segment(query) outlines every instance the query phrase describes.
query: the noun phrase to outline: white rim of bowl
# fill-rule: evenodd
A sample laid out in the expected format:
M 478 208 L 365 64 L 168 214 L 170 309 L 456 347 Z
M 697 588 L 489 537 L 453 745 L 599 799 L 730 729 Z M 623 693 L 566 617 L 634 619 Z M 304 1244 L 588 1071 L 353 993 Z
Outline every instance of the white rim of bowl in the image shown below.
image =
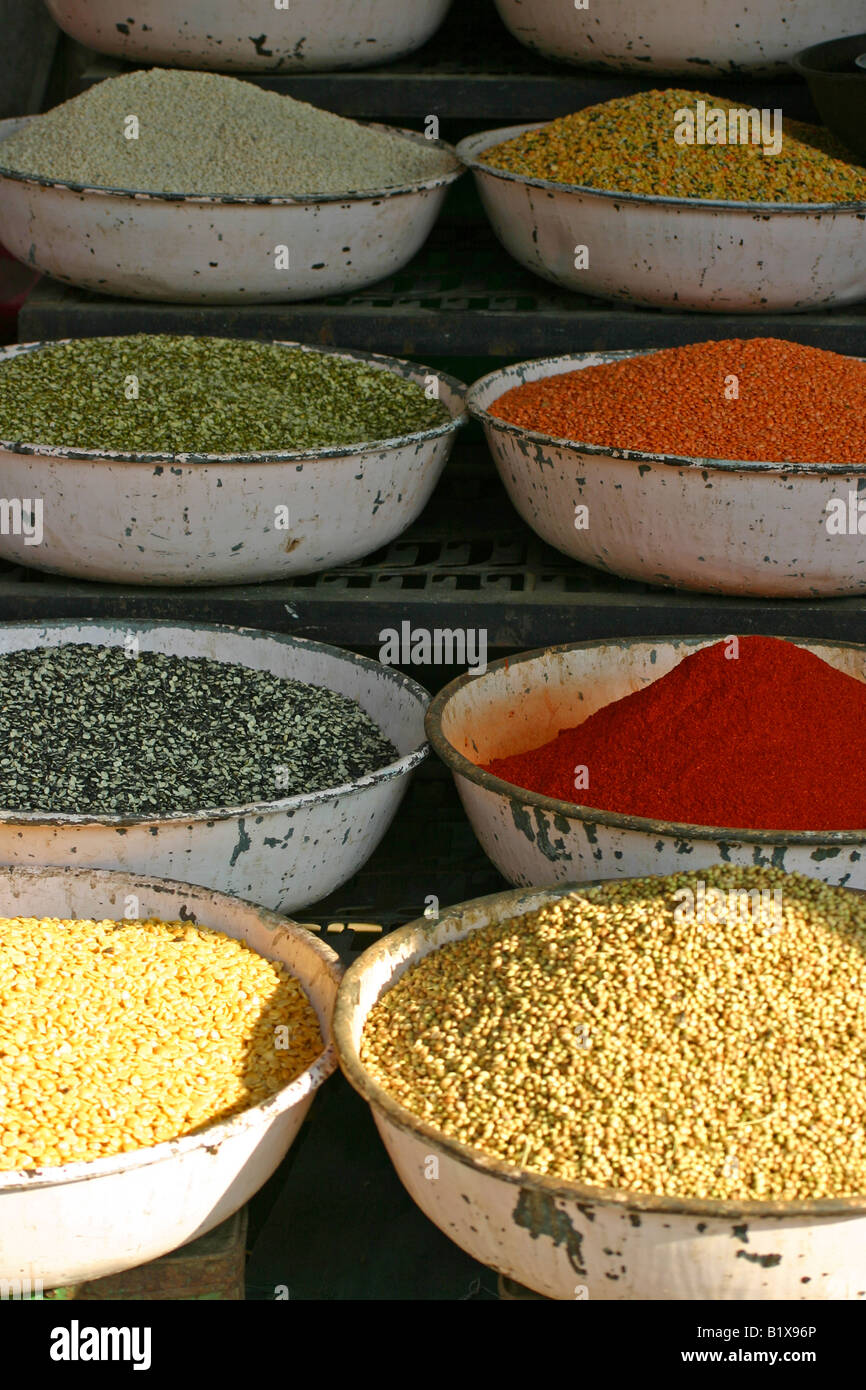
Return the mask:
M 315 1092 L 336 1069 L 337 1057 L 331 1028 L 331 1038 L 313 1062 L 293 1080 L 266 1100 L 197 1132 L 141 1148 L 95 1159 L 33 1169 L 0 1169 L 0 1200 L 6 1194 L 21 1193 L 105 1177 L 172 1159 L 196 1149 L 216 1146 L 275 1117 Z M 330 946 L 294 920 L 258 906 L 202 886 L 126 872 L 69 867 L 0 865 L 0 876 L 10 873 L 32 877 L 36 883 L 45 872 L 94 878 L 107 885 L 145 884 L 155 890 L 162 888 L 181 894 L 205 893 L 254 910 L 265 926 L 309 939 L 334 983 L 338 986 L 344 972 L 339 957 Z M 304 994 L 315 1009 L 305 986 Z M 323 1035 L 328 1032 L 319 1023 Z M 303 987 L 305 982 L 295 975 Z
M 425 719 L 425 729 L 430 746 L 455 777 L 461 777 L 502 798 L 519 802 L 552 816 L 557 815 L 578 823 L 587 823 L 679 840 L 704 840 L 772 846 L 838 846 L 862 844 L 866 839 L 866 829 L 814 831 L 762 830 L 728 827 L 713 827 L 680 822 L 671 822 L 609 811 L 559 800 L 520 787 L 487 772 L 458 751 L 443 732 L 443 716 L 448 703 L 468 685 L 484 681 L 489 675 L 500 670 L 515 670 L 521 665 L 547 655 L 602 648 L 684 644 L 693 645 L 695 649 L 725 641 L 730 634 L 679 634 L 589 640 L 534 649 L 490 662 L 482 676 L 468 672 L 449 683 L 431 699 Z M 866 645 L 851 642 L 781 637 L 777 634 L 749 633 L 742 636 L 761 636 L 786 641 L 810 651 L 815 645 L 857 651 L 866 657 Z M 690 653 L 684 652 L 677 665 Z
M 673 197 L 668 195 L 640 194 L 607 190 L 588 185 L 575 185 L 521 175 L 486 164 L 481 157 L 485 151 L 528 132 L 541 129 L 553 122 L 536 122 L 519 126 L 505 127 L 472 135 L 461 140 L 456 147 L 457 158 L 476 175 L 484 175 L 551 192 L 592 196 L 623 203 L 700 210 L 716 210 L 744 214 L 760 213 L 813 214 L 817 212 L 859 214 L 866 212 L 866 199 L 843 203 L 786 203 Z
M 200 810 L 159 814 L 75 814 L 58 812 L 0 810 L 0 826 L 50 826 L 74 829 L 95 826 L 110 828 L 203 824 L 230 819 L 297 811 L 316 804 L 350 797 L 368 789 L 404 776 L 421 764 L 429 753 L 429 744 L 426 740 L 388 765 L 353 782 L 280 799 Z M 279 633 L 233 625 L 195 623 L 166 619 L 122 622 L 116 619 L 77 618 L 1 624 L 0 629 L 5 633 L 27 632 L 45 633 L 84 628 L 113 628 L 128 634 L 170 629 L 221 634 L 278 643 L 340 658 L 348 664 L 385 676 L 426 710 L 431 696 L 420 684 L 396 669 L 329 644 Z M 75 646 L 120 645 L 101 639 L 97 642 L 78 641 L 50 644 L 52 648 Z M 0 652 L 0 656 L 23 650 L 33 650 L 49 644 L 36 643 L 34 647 L 10 648 Z M 279 678 L 311 684 L 299 676 Z M 227 661 L 220 664 L 245 666 L 244 661 Z M 377 725 L 386 738 L 390 736 Z
M 268 451 L 228 454 L 135 452 L 0 440 L 0 451 L 16 455 L 79 461 L 193 465 L 215 463 L 226 465 L 305 463 L 356 457 L 367 453 L 401 448 L 435 439 L 456 431 L 467 423 L 466 384 L 443 372 L 398 358 L 359 351 L 331 349 L 288 340 L 240 339 L 222 339 L 233 343 L 249 341 L 368 365 L 420 386 L 418 376 L 432 376 L 446 385 L 456 398 L 457 413 L 449 412 L 450 418 L 425 430 L 359 444 L 290 451 Z M 13 344 L 0 349 L 0 373 L 4 363 L 24 354 L 85 341 L 105 341 L 139 336 L 135 334 L 99 335 L 94 339 L 65 339 Z M 164 334 L 147 336 L 203 338 L 220 338 L 214 334 Z
M 475 381 L 466 389 L 465 400 L 468 414 L 486 427 L 538 444 L 576 451 L 586 455 L 704 471 L 735 472 L 790 475 L 850 475 L 866 468 L 866 460 L 859 464 L 814 463 L 706 458 L 639 451 L 626 448 L 585 443 L 572 439 L 555 436 L 515 424 L 490 413 L 489 408 L 479 404 L 478 397 L 497 382 L 503 385 L 502 394 L 513 387 L 532 384 L 592 366 L 610 365 L 631 358 L 656 355 L 666 349 L 637 349 L 633 350 L 609 350 L 531 359 L 499 368 Z M 542 365 L 562 366 L 563 370 L 509 383 L 510 374 Z M 851 357 L 851 361 L 866 362 L 866 359 Z

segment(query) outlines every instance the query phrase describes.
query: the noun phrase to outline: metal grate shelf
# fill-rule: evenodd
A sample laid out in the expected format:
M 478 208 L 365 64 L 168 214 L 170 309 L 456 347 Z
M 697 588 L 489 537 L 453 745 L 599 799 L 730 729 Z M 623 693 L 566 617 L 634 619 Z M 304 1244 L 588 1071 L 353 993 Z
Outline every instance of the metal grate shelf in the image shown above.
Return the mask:
M 143 332 L 188 333 L 295 340 L 421 359 L 439 356 L 479 356 L 518 359 L 576 351 L 673 347 L 706 339 L 764 336 L 770 331 L 809 345 L 852 355 L 866 356 L 866 304 L 835 310 L 783 315 L 713 314 L 633 308 L 558 289 L 521 268 L 500 246 L 486 225 L 458 220 L 441 222 L 421 252 L 404 270 L 361 292 L 298 304 L 246 306 L 164 304 L 108 298 L 43 278 L 19 313 L 19 341 L 30 341 Z
M 404 535 L 364 561 L 294 581 L 220 588 L 152 588 L 79 582 L 10 565 L 0 568 L 0 621 L 69 617 L 129 619 L 165 618 L 255 626 L 377 652 L 382 632 L 406 620 L 429 627 L 470 627 L 486 629 L 488 649 L 512 650 L 596 637 L 697 632 L 775 632 L 781 635 L 817 635 L 859 642 L 866 632 L 866 597 L 831 600 L 765 600 L 672 591 L 620 579 L 572 562 L 536 538 L 512 509 L 483 445 L 470 443 L 458 446 L 426 511 Z

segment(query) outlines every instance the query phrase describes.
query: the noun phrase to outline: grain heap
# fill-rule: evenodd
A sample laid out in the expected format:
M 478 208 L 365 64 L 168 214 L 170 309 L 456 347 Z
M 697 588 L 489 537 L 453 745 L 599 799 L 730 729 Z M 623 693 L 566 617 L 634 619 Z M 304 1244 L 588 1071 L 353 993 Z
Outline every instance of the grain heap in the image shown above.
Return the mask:
M 515 425 L 579 443 L 696 458 L 745 461 L 866 464 L 866 362 L 772 337 L 695 343 L 545 377 L 511 388 L 488 407 L 488 413 Z
M 15 651 L 0 658 L 0 808 L 15 812 L 44 811 L 77 815 L 160 815 L 266 802 L 346 784 L 388 765 L 400 755 L 356 701 L 328 689 L 286 679 L 238 664 L 152 652 L 128 653 L 125 648 L 70 644 L 59 647 Z
M 449 151 L 398 134 L 374 130 L 292 98 L 261 89 L 252 83 L 211 73 L 153 68 L 107 80 L 29 122 L 26 128 L 5 140 L 0 149 L 0 167 L 26 175 L 112 189 L 208 196 L 258 197 L 329 195 L 379 191 L 440 177 L 460 167 Z
M 443 946 L 409 968 L 371 1011 L 361 1037 L 361 1058 L 373 1077 L 405 1108 L 454 1139 L 534 1172 L 606 1188 L 683 1197 L 782 1199 L 866 1195 L 866 909 L 860 897 L 798 875 L 726 866 L 711 871 L 606 884 Z
M 421 386 L 394 373 L 333 356 L 264 342 L 198 337 L 139 334 L 126 337 L 84 339 L 23 352 L 0 363 L 0 439 L 44 446 L 114 450 L 125 453 L 211 453 L 284 452 L 372 443 L 440 426 L 451 417 L 441 401 L 427 398 Z M 126 389 L 134 379 L 135 395 Z
M 301 986 L 284 965 L 266 959 L 242 942 L 190 922 L 0 919 L 0 1170 L 29 1169 L 100 1158 L 146 1147 L 209 1127 L 270 1098 L 312 1064 L 324 1047 L 317 1017 Z
M 483 164 L 522 176 L 628 194 L 745 202 L 796 203 L 846 203 L 866 200 L 866 169 L 825 127 L 784 119 L 781 150 L 767 155 L 760 143 L 714 144 L 679 144 L 675 138 L 678 111 L 693 111 L 699 101 L 727 112 L 736 109 L 735 103 L 706 94 L 677 88 L 622 97 L 586 108 L 484 151 Z

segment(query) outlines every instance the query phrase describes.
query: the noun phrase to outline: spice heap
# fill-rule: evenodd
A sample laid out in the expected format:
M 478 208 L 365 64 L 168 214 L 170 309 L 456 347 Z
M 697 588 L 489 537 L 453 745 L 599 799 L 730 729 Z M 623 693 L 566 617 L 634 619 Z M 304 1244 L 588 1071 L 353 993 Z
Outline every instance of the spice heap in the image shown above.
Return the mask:
M 32 121 L 1 144 L 0 166 L 22 174 L 104 188 L 208 196 L 304 196 L 376 191 L 437 178 L 460 167 L 449 151 L 402 135 L 373 129 L 286 96 L 262 90 L 253 83 L 211 73 L 156 69 L 128 74 L 102 82 Z
M 0 805 L 4 810 L 63 812 L 70 814 L 162 815 L 271 801 L 349 783 L 388 765 L 400 755 L 358 703 L 339 693 L 236 664 L 148 652 L 128 656 L 123 648 L 70 644 L 60 647 L 23 650 L 0 656 Z
M 515 425 L 579 443 L 705 459 L 775 462 L 866 464 L 866 362 L 779 339 L 757 338 L 698 343 L 542 378 L 510 389 L 488 407 L 489 414 Z
M 484 151 L 483 163 L 522 176 L 622 193 L 743 202 L 840 203 L 866 200 L 866 169 L 825 127 L 784 119 L 780 153 L 765 153 L 761 143 L 679 144 L 675 138 L 679 111 L 695 112 L 699 101 L 727 112 L 740 109 L 733 102 L 680 88 L 640 93 L 591 106 Z
M 326 354 L 255 341 L 139 334 L 126 337 L 85 339 L 26 351 L 0 362 L 0 439 L 45 446 L 152 453 L 213 453 L 282 452 L 373 443 L 440 426 L 451 417 L 441 401 L 427 398 L 422 387 L 394 373 Z M 134 379 L 134 394 L 126 389 Z
M 798 646 L 778 638 L 749 636 L 729 639 L 701 648 L 650 684 L 606 706 L 538 748 L 490 761 L 484 769 L 507 782 L 552 797 L 605 811 L 684 824 L 726 828 L 809 831 L 866 829 L 866 685 Z
M 543 910 L 477 930 L 413 964 L 372 1009 L 361 1037 L 361 1058 L 376 1081 L 413 1114 L 462 1142 L 532 1171 L 604 1187 L 683 1197 L 785 1199 L 866 1194 L 866 907 L 857 895 L 781 871 L 725 867 L 676 877 L 636 879 L 567 896 Z
M 187 922 L 2 919 L 0 928 L 0 1169 L 29 1169 L 103 1157 L 145 1147 L 197 1131 L 265 1101 L 311 1065 L 324 1047 L 316 1015 L 300 984 L 282 964 L 267 960 L 242 942 Z

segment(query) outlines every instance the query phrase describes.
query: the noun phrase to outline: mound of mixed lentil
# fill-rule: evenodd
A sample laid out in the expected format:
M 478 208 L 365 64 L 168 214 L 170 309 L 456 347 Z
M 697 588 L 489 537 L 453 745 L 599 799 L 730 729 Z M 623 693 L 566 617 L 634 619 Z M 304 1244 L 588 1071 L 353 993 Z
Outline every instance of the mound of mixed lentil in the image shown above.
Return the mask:
M 137 334 L 124 337 L 84 339 L 32 349 L 0 362 L 0 439 L 34 445 L 150 453 L 213 453 L 282 452 L 373 443 L 440 426 L 451 418 L 440 400 L 428 398 L 421 386 L 394 373 L 330 355 L 256 341 L 164 335 Z
M 484 151 L 483 164 L 527 177 L 627 194 L 747 202 L 795 203 L 845 203 L 866 201 L 866 167 L 824 127 L 783 118 L 781 150 L 766 154 L 761 143 L 679 144 L 675 138 L 678 111 L 695 111 L 698 100 L 726 112 L 742 109 L 734 102 L 681 88 L 645 92 L 590 106 Z
M 280 963 L 266 959 L 241 941 L 189 922 L 0 918 L 0 1170 L 32 1169 L 106 1157 L 194 1133 L 269 1099 L 310 1066 L 324 1048 L 317 1017 L 299 981 Z
M 866 361 L 774 338 L 702 342 L 548 376 L 511 388 L 487 407 L 489 414 L 510 423 L 577 443 L 696 458 L 742 461 L 853 464 L 866 464 Z
M 446 945 L 411 966 L 373 1008 L 362 1031 L 361 1058 L 375 1080 L 414 1115 L 464 1143 L 533 1172 L 625 1191 L 684 1197 L 747 1199 L 818 1198 L 866 1194 L 866 906 L 860 896 L 779 870 L 726 866 L 682 875 L 608 883 Z
M 439 177 L 461 167 L 446 149 L 393 132 L 382 132 L 236 78 L 187 70 L 151 69 L 106 80 L 34 119 L 0 145 L 0 166 L 21 174 L 91 186 L 134 191 L 212 196 L 307 196 L 379 191 Z
M 394 762 L 400 754 L 357 702 L 337 692 L 233 663 L 113 647 L 71 643 L 60 647 L 38 647 L 0 655 L 0 808 L 15 812 L 61 812 L 73 815 L 160 815 L 266 802 L 351 783 Z

